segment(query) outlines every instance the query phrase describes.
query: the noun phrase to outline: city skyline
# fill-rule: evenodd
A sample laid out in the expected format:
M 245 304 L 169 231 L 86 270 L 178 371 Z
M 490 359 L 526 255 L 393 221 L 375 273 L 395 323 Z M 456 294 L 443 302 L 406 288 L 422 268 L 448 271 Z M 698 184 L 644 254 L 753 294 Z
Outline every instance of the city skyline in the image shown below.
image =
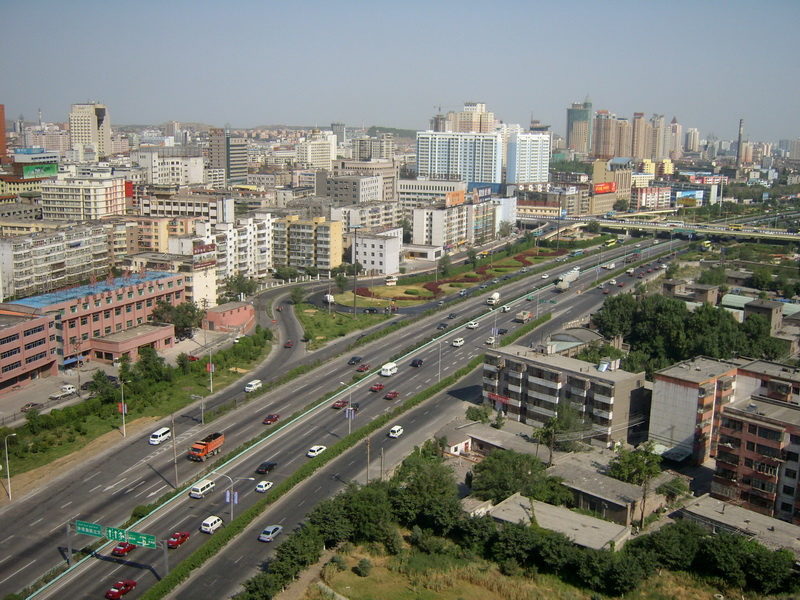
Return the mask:
M 120 4 L 80 0 L 71 3 L 11 4 L 0 6 L 0 17 L 10 26 L 0 42 L 0 69 L 7 83 L 0 101 L 6 105 L 6 118 L 35 121 L 40 107 L 46 122 L 66 122 L 72 104 L 95 100 L 107 105 L 112 125 L 156 125 L 173 120 L 244 129 L 264 125 L 313 126 L 328 128 L 331 122 L 425 130 L 436 111 L 460 110 L 466 101 L 483 102 L 502 122 L 527 124 L 532 117 L 550 125 L 553 131 L 566 136 L 566 108 L 590 96 L 594 110 L 605 110 L 631 120 L 635 112 L 665 114 L 668 123 L 674 116 L 684 128 L 697 128 L 702 136 L 736 139 L 739 119 L 744 119 L 746 139 L 773 142 L 800 137 L 800 123 L 791 119 L 800 80 L 793 24 L 800 21 L 800 2 L 773 0 L 760 9 L 739 0 L 722 3 L 692 3 L 680 0 L 659 11 L 654 4 L 617 0 L 600 4 L 584 0 L 562 5 L 509 1 L 487 7 L 481 3 L 444 1 L 425 5 L 423 14 L 415 6 L 366 5 L 350 1 L 304 4 L 302 8 L 244 0 L 223 4 L 188 2 Z

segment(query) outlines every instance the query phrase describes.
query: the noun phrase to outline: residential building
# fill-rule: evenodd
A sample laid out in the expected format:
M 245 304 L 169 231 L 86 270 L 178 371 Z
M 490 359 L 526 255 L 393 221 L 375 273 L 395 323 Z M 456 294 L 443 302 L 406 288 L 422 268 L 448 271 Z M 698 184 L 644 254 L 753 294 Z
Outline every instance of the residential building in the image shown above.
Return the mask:
M 225 174 L 225 181 L 226 185 L 245 182 L 247 177 L 247 139 L 232 137 L 230 129 L 212 128 L 209 133 L 209 164 L 211 169 L 223 169 Z
M 344 123 L 336 122 L 331 124 L 331 129 L 336 137 L 336 141 L 337 145 L 343 145 L 347 143 L 347 133 L 346 126 Z
M 333 221 L 339 221 L 343 224 L 343 232 L 349 232 L 353 226 L 370 229 L 381 229 L 397 227 L 402 219 L 400 208 L 397 203 L 389 202 L 377 202 L 365 204 L 358 204 L 347 206 L 331 206 L 329 218 Z
M 395 202 L 398 198 L 399 166 L 399 162 L 393 159 L 375 159 L 364 161 L 345 159 L 341 159 L 334 162 L 333 172 L 335 177 L 352 176 L 362 176 L 366 177 L 381 176 L 383 184 L 383 192 L 381 200 L 385 202 Z
M 216 248 L 214 244 L 202 245 L 198 244 L 193 247 L 191 254 L 181 254 L 146 252 L 128 255 L 122 259 L 121 266 L 132 272 L 140 272 L 144 270 L 171 273 L 178 273 L 184 276 L 184 286 L 185 294 L 184 301 L 191 302 L 204 309 L 216 306 L 220 291 L 220 287 L 217 277 L 217 259 Z
M 684 148 L 686 152 L 694 153 L 699 152 L 700 142 L 700 137 L 699 130 L 695 128 L 690 128 L 686 130 L 685 140 L 685 144 Z
M 337 138 L 333 132 L 322 132 L 318 130 L 313 130 L 310 136 L 305 140 L 297 143 L 296 148 L 296 161 L 300 166 L 308 168 L 330 170 L 336 158 Z
M 0 303 L 0 394 L 22 387 L 36 379 L 57 374 L 57 345 L 56 340 L 58 333 L 54 314 L 46 314 L 37 309 Z
M 600 110 L 595 114 L 591 155 L 599 159 L 609 159 L 622 156 L 628 156 L 632 150 L 631 142 L 632 130 L 631 125 L 626 119 L 620 119 L 615 115 L 605 110 Z
M 451 132 L 472 133 L 490 133 L 494 131 L 495 125 L 495 118 L 494 113 L 486 111 L 486 106 L 484 103 L 466 102 L 461 112 L 449 112 L 447 115 L 447 121 L 446 130 Z
M 590 426 L 585 435 L 587 442 L 609 448 L 615 443 L 627 440 L 629 428 L 644 419 L 645 373 L 631 373 L 618 369 L 615 361 L 605 361 L 595 364 L 555 354 L 543 354 L 524 346 L 512 345 L 499 349 L 491 349 L 486 352 L 483 371 L 483 399 L 510 419 L 540 428 L 558 414 L 560 406 L 568 402 Z
M 612 210 L 615 203 L 619 200 L 630 202 L 631 196 L 631 184 L 633 169 L 632 159 L 619 157 L 608 160 L 594 160 L 592 177 L 593 187 L 593 193 L 590 199 L 589 214 L 604 214 Z
M 469 183 L 502 184 L 502 160 L 503 152 L 502 135 L 498 132 L 486 133 L 426 132 L 417 132 L 417 176 L 424 178 L 465 181 Z
M 52 181 L 42 182 L 41 187 L 41 201 L 43 218 L 78 221 L 94 220 L 108 216 L 125 214 L 126 199 L 125 182 L 123 178 L 100 173 L 96 173 L 88 176 L 75 176 L 63 175 Z
M 589 214 L 589 199 L 590 187 L 587 183 L 580 185 L 554 185 L 548 186 L 546 191 L 517 191 L 517 216 L 522 221 L 539 221 L 543 219 L 559 219 L 563 216 L 572 217 L 583 216 Z
M 395 141 L 393 133 L 380 133 L 378 138 L 365 137 L 352 140 L 352 158 L 357 161 L 368 161 L 374 159 L 394 159 L 395 151 Z
M 323 196 L 331 199 L 335 205 L 348 205 L 353 204 L 379 202 L 383 201 L 383 181 L 381 175 L 367 176 L 350 175 L 352 176 L 326 177 L 324 190 L 320 190 L 321 186 L 317 186 L 317 196 Z
M 51 178 L 47 177 L 24 178 L 13 175 L 4 175 L 0 174 L 0 198 L 7 197 L 12 201 L 16 201 L 18 197 L 24 195 L 37 194 L 41 192 L 41 188 L 44 183 L 51 181 Z
M 151 195 L 142 197 L 140 201 L 140 212 L 142 216 L 151 217 L 199 217 L 209 221 L 214 225 L 224 222 L 230 222 L 235 219 L 234 199 L 221 197 L 182 192 L 174 195 L 166 196 L 159 196 Z
M 273 229 L 273 263 L 275 267 L 290 267 L 302 270 L 313 267 L 324 273 L 328 273 L 342 263 L 343 247 L 342 223 L 328 220 L 323 217 L 310 219 L 302 219 L 294 214 L 274 220 Z
M 397 274 L 400 268 L 399 261 L 402 242 L 402 229 L 396 228 L 382 231 L 361 231 L 347 234 L 347 239 L 350 243 L 350 256 L 361 265 L 363 272 L 369 275 L 381 276 Z
M 159 185 L 173 185 L 186 186 L 203 184 L 204 178 L 204 165 L 201 149 L 188 146 L 180 146 L 178 147 L 140 147 L 130 155 L 131 163 L 144 169 L 143 183 Z
M 567 148 L 581 154 L 588 155 L 593 146 L 592 133 L 592 103 L 588 96 L 583 103 L 573 103 L 571 107 L 567 109 L 567 123 L 566 144 Z
M 631 195 L 630 208 L 637 210 L 654 210 L 669 209 L 671 206 L 671 188 L 667 186 L 652 186 L 648 187 L 631 187 Z
M 0 299 L 13 297 L 20 298 L 30 296 L 76 284 L 93 276 L 104 276 L 110 268 L 108 237 L 103 225 L 74 225 L 62 229 L 0 239 Z
M 646 120 L 644 112 L 634 112 L 632 128 L 632 147 L 630 156 L 640 160 L 649 159 L 651 155 L 650 148 L 651 150 L 652 127 L 650 123 Z
M 73 104 L 69 117 L 70 146 L 72 150 L 82 150 L 88 146 L 99 158 L 105 157 L 112 154 L 111 133 L 111 124 L 107 107 L 101 103 L 92 102 L 84 104 Z
M 666 154 L 669 159 L 676 160 L 681 158 L 683 150 L 683 127 L 678 122 L 676 117 L 673 118 L 667 131 Z
M 398 182 L 398 199 L 402 209 L 402 218 L 411 219 L 413 209 L 439 203 L 454 204 L 466 201 L 467 185 L 465 181 L 453 181 L 422 179 L 403 179 Z
M 550 149 L 550 134 L 541 132 L 523 132 L 511 134 L 508 141 L 506 176 L 506 183 L 513 184 L 547 183 L 549 179 Z

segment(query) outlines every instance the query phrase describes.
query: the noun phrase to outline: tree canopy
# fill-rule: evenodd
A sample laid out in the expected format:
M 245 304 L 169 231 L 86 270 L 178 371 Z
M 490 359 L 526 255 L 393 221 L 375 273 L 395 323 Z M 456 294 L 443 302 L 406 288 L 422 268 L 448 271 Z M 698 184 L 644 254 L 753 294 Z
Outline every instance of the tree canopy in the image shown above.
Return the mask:
M 193 329 L 201 326 L 205 315 L 205 311 L 201 309 L 193 302 L 184 302 L 174 306 L 160 299 L 154 307 L 152 314 L 152 318 L 154 322 L 163 323 L 170 323 L 174 325 L 177 336 L 185 336 L 190 337 Z

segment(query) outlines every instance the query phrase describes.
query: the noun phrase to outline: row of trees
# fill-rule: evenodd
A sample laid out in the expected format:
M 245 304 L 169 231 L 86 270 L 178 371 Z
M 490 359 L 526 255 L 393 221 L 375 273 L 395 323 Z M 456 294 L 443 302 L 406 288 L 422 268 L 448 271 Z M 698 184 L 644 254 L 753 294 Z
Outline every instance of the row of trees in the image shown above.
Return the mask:
M 576 546 L 564 535 L 540 528 L 532 511 L 531 523 L 498 523 L 490 517 L 469 517 L 461 509 L 452 471 L 442 461 L 439 442 L 430 441 L 410 455 L 389 481 L 375 481 L 363 486 L 352 483 L 336 497 L 322 502 L 309 514 L 307 522 L 281 545 L 263 573 L 246 582 L 238 600 L 260 600 L 272 598 L 304 568 L 318 560 L 322 549 L 347 542 L 380 545 L 391 555 L 406 555 L 417 551 L 432 557 L 425 564 L 437 564 L 435 559 L 449 556 L 471 561 L 478 557 L 495 562 L 505 574 L 534 577 L 539 572 L 551 573 L 574 585 L 612 595 L 619 595 L 634 589 L 645 579 L 660 569 L 689 571 L 717 585 L 771 593 L 794 588 L 798 582 L 793 572 L 793 556 L 786 550 L 773 551 L 750 539 L 726 534 L 709 535 L 700 526 L 684 521 L 664 526 L 654 534 L 642 535 L 631 541 L 620 551 L 583 549 Z M 406 527 L 412 533 L 403 541 L 397 526 Z M 515 463 L 516 474 L 524 474 L 524 465 Z

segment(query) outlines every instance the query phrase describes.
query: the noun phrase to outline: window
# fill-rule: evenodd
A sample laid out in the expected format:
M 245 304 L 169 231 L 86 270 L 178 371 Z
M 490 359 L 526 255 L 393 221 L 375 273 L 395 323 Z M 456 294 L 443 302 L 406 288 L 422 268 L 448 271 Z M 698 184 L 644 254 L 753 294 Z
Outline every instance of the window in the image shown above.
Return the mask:
M 756 435 L 758 431 L 758 427 L 756 425 L 752 424 L 748 424 L 748 433 L 755 435 Z
M 99 313 L 94 313 L 92 316 L 92 321 L 95 322 L 99 322 L 100 317 Z
M 791 479 L 796 479 L 797 477 L 797 471 L 793 469 L 789 469 L 787 468 L 784 473 L 785 477 Z
M 800 460 L 800 456 L 799 454 L 795 452 L 788 451 L 785 453 L 786 457 L 786 461 L 793 462 L 799 462 Z
M 770 429 L 762 427 L 758 427 L 758 436 L 765 439 L 773 441 L 780 441 L 782 436 L 780 431 Z
M 792 511 L 792 507 L 791 503 L 782 502 L 781 505 L 781 511 L 784 512 L 791 513 Z
M 121 325 L 123 324 L 119 323 L 115 325 L 115 331 L 122 331 L 123 326 Z
M 785 496 L 786 495 L 794 496 L 795 490 L 796 489 L 791 486 L 787 485 L 783 485 L 782 492 Z
M 109 319 L 111 317 L 111 313 L 110 310 L 105 310 L 107 311 L 104 311 L 103 315 L 105 319 Z
M 754 452 L 755 450 L 755 443 L 751 441 L 748 441 L 746 444 L 746 450 Z
M 99 329 L 95 329 L 92 334 L 94 338 L 100 337 L 100 331 Z
M 126 308 L 126 313 L 128 313 L 132 312 L 133 305 L 131 304 L 127 304 L 125 308 Z
M 69 327 L 70 329 L 75 328 L 77 324 L 76 320 L 70 320 L 69 323 Z
M 104 329 L 104 334 L 107 335 L 111 333 L 111 326 L 106 326 Z
M 71 306 L 70 307 L 70 313 L 74 313 L 73 314 L 77 312 L 77 305 L 73 305 Z
M 136 303 L 136 308 L 137 310 L 141 310 L 143 307 L 143 303 L 140 301 Z
M 81 325 L 84 326 L 88 324 L 88 317 L 84 316 L 85 317 L 81 317 L 80 322 Z
M 790 443 L 795 444 L 800 444 L 800 435 L 792 434 L 790 434 Z

